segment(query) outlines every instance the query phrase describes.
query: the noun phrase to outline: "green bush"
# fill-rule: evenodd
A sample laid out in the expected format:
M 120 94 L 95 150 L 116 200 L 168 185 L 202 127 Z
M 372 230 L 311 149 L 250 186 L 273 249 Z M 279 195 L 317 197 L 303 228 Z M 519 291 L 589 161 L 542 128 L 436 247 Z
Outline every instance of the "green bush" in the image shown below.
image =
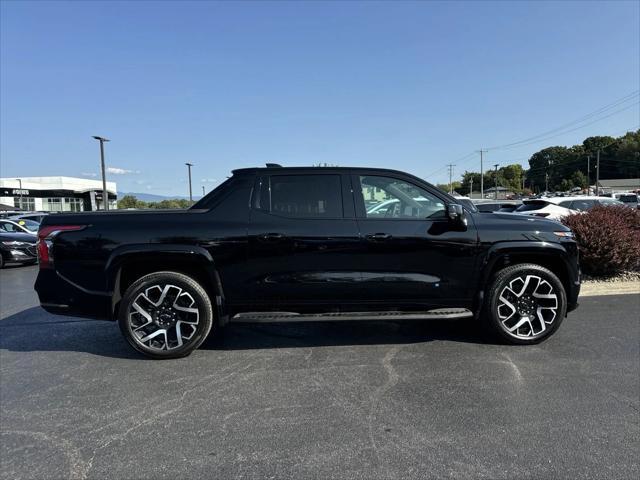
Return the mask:
M 583 272 L 589 275 L 599 277 L 607 277 L 616 275 L 624 271 L 640 269 L 640 210 L 629 208 L 625 206 L 597 206 L 585 213 L 581 213 L 568 216 L 563 219 L 563 223 L 572 230 L 578 243 L 580 252 L 580 263 Z

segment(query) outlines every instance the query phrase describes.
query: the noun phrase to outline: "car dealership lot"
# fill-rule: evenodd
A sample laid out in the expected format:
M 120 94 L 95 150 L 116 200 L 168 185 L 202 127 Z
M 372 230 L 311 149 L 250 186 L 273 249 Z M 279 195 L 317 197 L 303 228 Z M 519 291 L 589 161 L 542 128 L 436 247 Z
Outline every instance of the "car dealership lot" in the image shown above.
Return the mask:
M 569 477 L 632 478 L 638 475 L 640 371 L 639 295 L 585 297 L 553 338 L 538 346 L 518 347 L 488 344 L 469 321 L 341 323 L 231 326 L 224 341 L 209 341 L 191 356 L 182 360 L 150 361 L 130 350 L 113 323 L 49 315 L 39 308 L 32 287 L 37 267 L 15 267 L 0 272 L 0 470 L 2 478 L 265 478 L 386 478 L 455 477 L 516 478 Z

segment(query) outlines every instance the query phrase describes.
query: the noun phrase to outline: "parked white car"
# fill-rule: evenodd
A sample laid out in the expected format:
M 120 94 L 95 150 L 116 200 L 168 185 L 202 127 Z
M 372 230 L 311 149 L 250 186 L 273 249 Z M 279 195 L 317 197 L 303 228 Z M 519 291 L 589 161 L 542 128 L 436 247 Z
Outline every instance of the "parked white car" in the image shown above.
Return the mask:
M 640 196 L 635 193 L 614 193 L 611 197 L 621 202 L 630 207 L 640 209 Z
M 536 216 L 558 221 L 571 214 L 587 211 L 597 205 L 624 205 L 619 201 L 611 198 L 591 196 L 575 196 L 573 197 L 553 197 L 536 199 L 524 200 L 522 205 L 516 209 L 513 213 L 518 214 Z

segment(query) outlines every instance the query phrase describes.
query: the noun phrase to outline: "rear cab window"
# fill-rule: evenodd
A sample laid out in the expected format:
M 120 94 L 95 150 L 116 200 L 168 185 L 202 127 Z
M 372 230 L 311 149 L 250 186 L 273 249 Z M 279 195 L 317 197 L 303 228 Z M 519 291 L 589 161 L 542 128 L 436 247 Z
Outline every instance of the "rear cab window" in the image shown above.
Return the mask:
M 340 174 L 307 174 L 259 175 L 256 179 L 252 201 L 252 207 L 259 210 L 283 217 L 317 219 L 344 218 L 342 178 Z

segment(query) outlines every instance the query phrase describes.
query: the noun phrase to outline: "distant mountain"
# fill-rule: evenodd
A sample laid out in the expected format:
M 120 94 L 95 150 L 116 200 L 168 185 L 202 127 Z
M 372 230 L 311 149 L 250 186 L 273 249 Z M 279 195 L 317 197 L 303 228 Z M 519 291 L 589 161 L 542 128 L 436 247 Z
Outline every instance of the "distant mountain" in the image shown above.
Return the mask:
M 120 199 L 127 195 L 135 196 L 139 200 L 147 202 L 159 202 L 163 200 L 180 199 L 188 199 L 188 196 L 166 196 L 146 193 L 126 192 L 117 192 L 118 199 Z M 201 198 L 201 196 L 195 196 L 194 194 L 193 199 L 197 200 Z

